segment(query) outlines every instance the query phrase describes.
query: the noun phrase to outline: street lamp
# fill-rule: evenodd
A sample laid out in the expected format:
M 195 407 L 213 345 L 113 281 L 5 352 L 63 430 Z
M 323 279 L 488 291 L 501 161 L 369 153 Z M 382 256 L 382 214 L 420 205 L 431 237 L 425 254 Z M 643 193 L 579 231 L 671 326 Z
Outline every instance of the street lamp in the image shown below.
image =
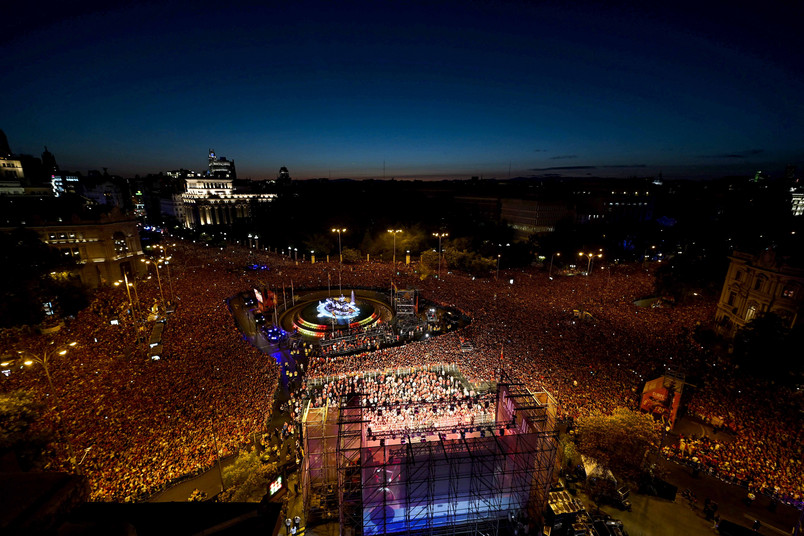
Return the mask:
M 56 354 L 64 356 L 70 348 L 76 346 L 77 342 L 73 341 L 62 347 L 50 348 L 49 346 L 55 346 L 52 340 L 40 355 L 27 350 L 18 350 L 17 353 L 23 360 L 24 366 L 30 366 L 36 363 L 43 367 L 52 395 L 58 406 L 58 396 L 49 371 L 49 366 L 51 358 Z M 59 428 L 68 451 L 68 455 L 72 466 L 77 470 L 76 458 L 73 452 L 72 446 L 64 431 L 61 417 L 59 414 Z
M 400 229 L 388 229 L 387 232 L 392 234 L 393 236 L 393 262 L 394 266 L 396 265 L 395 256 L 395 251 L 396 251 L 395 247 L 396 235 L 399 233 L 404 232 Z
M 497 257 L 497 268 L 496 275 L 495 279 L 499 279 L 499 275 L 500 265 L 501 254 L 498 254 Z
M 592 261 L 594 257 L 602 258 L 602 253 L 594 254 L 596 253 L 589 253 L 579 252 L 579 257 L 584 257 L 584 256 L 588 257 L 588 264 L 586 273 L 587 277 L 590 274 L 591 266 Z
M 159 244 L 157 247 L 162 250 L 162 257 L 159 261 L 164 261 L 164 264 L 167 265 L 168 271 L 168 277 L 170 292 L 171 300 L 171 304 L 175 304 L 175 296 L 172 283 L 171 270 L 169 261 L 172 259 L 172 256 L 168 255 L 167 246 Z M 176 244 L 174 243 L 170 246 L 175 246 Z M 136 292 L 136 286 L 135 288 L 135 294 Z
M 130 288 L 134 285 L 128 281 L 127 273 L 123 271 L 124 279 L 120 280 L 114 283 L 114 286 L 118 286 L 121 284 L 125 285 L 130 305 L 130 314 L 135 321 L 137 321 L 139 314 L 135 311 L 135 307 L 131 295 Z
M 165 304 L 165 300 L 163 291 L 161 283 L 161 279 L 159 271 L 159 264 L 165 261 L 166 259 L 159 258 L 161 259 L 152 260 L 140 259 L 147 265 L 153 264 L 155 266 L 158 282 L 163 309 L 166 313 L 167 310 Z
M 556 252 L 551 255 L 551 259 L 550 264 L 548 276 L 551 281 L 552 277 L 551 272 L 552 274 L 553 261 L 555 256 L 559 256 L 559 258 L 561 254 L 560 252 Z
M 342 254 L 341 239 L 341 235 L 342 233 L 347 231 L 347 229 L 345 228 L 333 228 L 331 231 L 338 234 L 339 254 L 339 264 L 342 264 Z
M 450 236 L 445 231 L 440 233 L 432 233 L 433 236 L 438 238 L 438 255 L 439 253 L 438 262 L 438 278 L 440 281 L 440 271 L 442 251 L 441 250 L 441 239 Z

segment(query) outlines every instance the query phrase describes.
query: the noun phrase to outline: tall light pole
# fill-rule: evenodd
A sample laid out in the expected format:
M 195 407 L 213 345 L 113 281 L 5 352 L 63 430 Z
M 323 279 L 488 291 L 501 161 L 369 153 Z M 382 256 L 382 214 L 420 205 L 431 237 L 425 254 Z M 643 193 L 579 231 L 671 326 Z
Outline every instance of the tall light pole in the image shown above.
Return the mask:
M 440 233 L 432 233 L 433 236 L 438 238 L 438 251 L 439 255 L 438 260 L 438 278 L 440 281 L 440 270 L 442 253 L 441 248 L 441 239 L 450 236 L 445 231 Z
M 586 274 L 588 276 L 590 275 L 591 265 L 592 261 L 595 257 L 602 258 L 602 253 L 594 254 L 596 253 L 588 252 L 590 253 L 579 252 L 579 257 L 584 257 L 584 256 L 588 257 L 588 264 Z
M 118 286 L 122 283 L 125 284 L 128 300 L 129 298 L 130 310 L 130 316 L 136 319 L 135 315 L 134 306 L 129 286 L 131 286 L 127 279 L 127 275 L 124 271 L 124 280 L 120 280 L 114 283 L 114 286 Z
M 497 257 L 497 266 L 496 275 L 495 279 L 499 279 L 499 275 L 500 265 L 501 254 L 498 254 Z
M 165 300 L 163 291 L 161 283 L 161 279 L 159 271 L 159 264 L 164 260 L 160 258 L 152 261 L 153 260 L 140 259 L 147 265 L 153 264 L 155 266 L 160 293 L 163 309 L 166 313 L 167 310 L 165 304 Z
M 341 235 L 342 233 L 347 231 L 347 229 L 345 228 L 333 228 L 331 231 L 338 234 L 339 256 L 339 264 L 343 265 L 342 264 L 342 254 L 341 239 Z
M 551 272 L 552 274 L 553 261 L 555 256 L 559 256 L 559 258 L 561 254 L 560 252 L 556 252 L 551 255 L 551 259 L 550 264 L 548 276 L 551 281 L 552 277 Z
M 30 366 L 36 363 L 41 365 L 45 373 L 50 388 L 51 394 L 59 406 L 58 396 L 49 371 L 49 366 L 51 358 L 55 355 L 65 355 L 70 347 L 73 347 L 78 343 L 72 342 L 62 347 L 51 348 L 48 346 L 55 346 L 52 341 L 39 355 L 27 350 L 18 350 L 17 353 L 23 360 L 24 366 Z M 59 428 L 63 439 L 67 447 L 71 465 L 77 470 L 77 461 L 73 451 L 72 446 L 63 428 L 63 420 L 59 414 Z
M 171 304 L 175 304 L 175 297 L 172 282 L 170 263 L 169 261 L 172 259 L 172 256 L 168 255 L 167 246 L 165 245 L 160 245 L 156 247 L 159 247 L 162 251 L 162 259 L 167 266 L 168 270 L 168 277 L 170 292 L 171 300 Z M 174 243 L 170 246 L 175 246 L 176 244 Z M 136 287 L 135 290 L 136 293 Z
M 396 250 L 395 246 L 396 236 L 397 234 L 402 232 L 402 230 L 400 229 L 388 229 L 387 232 L 392 234 L 393 236 L 393 265 L 396 266 L 395 254 Z

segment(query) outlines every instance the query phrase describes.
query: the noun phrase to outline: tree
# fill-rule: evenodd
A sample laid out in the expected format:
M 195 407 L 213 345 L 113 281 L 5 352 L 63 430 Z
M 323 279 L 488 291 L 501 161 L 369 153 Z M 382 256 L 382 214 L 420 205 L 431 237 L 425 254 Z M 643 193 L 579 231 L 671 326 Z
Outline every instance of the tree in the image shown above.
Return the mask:
M 659 433 L 650 415 L 624 408 L 618 408 L 610 415 L 605 415 L 599 412 L 578 419 L 577 423 L 579 440 L 578 451 L 582 454 L 591 458 L 617 475 L 630 480 L 636 480 L 642 471 L 644 459 L 650 448 L 659 441 Z
M 54 437 L 50 430 L 37 428 L 36 424 L 40 419 L 45 405 L 37 401 L 28 391 L 19 390 L 0 394 L 0 458 L 10 453 L 15 456 L 21 469 L 28 470 L 39 468 L 42 464 L 44 448 Z
M 674 297 L 677 303 L 681 303 L 689 299 L 696 294 L 716 295 L 719 290 L 726 269 L 723 257 L 719 255 L 704 256 L 706 255 L 683 254 L 674 256 L 656 270 L 655 279 L 656 292 L 661 295 Z
M 223 470 L 223 478 L 226 489 L 221 498 L 228 502 L 259 502 L 266 493 L 269 480 L 274 477 L 277 471 L 277 465 L 273 463 L 266 463 L 261 460 L 256 450 L 241 451 L 232 464 Z
M 773 313 L 766 313 L 752 320 L 736 334 L 734 342 L 734 354 L 736 362 L 747 372 L 768 377 L 775 374 L 782 376 L 791 371 L 799 364 L 798 354 L 794 349 L 793 340 L 799 338 L 791 335 L 791 330 L 787 328 L 784 321 L 777 315 Z
M 346 264 L 356 264 L 360 263 L 363 259 L 361 252 L 355 249 L 349 248 L 343 248 L 342 252 L 343 258 L 343 262 Z

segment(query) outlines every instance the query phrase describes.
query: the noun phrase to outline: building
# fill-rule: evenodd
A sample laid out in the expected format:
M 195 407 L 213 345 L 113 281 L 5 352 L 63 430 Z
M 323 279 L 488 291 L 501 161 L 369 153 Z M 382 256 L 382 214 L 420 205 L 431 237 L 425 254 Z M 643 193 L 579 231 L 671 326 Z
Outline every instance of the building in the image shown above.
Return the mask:
M 517 239 L 527 239 L 530 235 L 555 231 L 556 225 L 563 220 L 572 220 L 575 214 L 570 205 L 566 202 L 535 199 L 513 198 L 504 198 L 500 200 L 501 206 L 501 216 L 514 230 Z
M 800 216 L 804 215 L 804 185 L 797 184 L 790 188 L 791 202 L 791 209 L 794 216 Z
M 277 194 L 265 193 L 237 193 L 233 183 L 236 177 L 234 162 L 215 155 L 214 150 L 209 151 L 209 169 L 205 176 L 185 169 L 167 173 L 172 177 L 183 176 L 187 190 L 181 195 L 181 207 L 174 199 L 162 201 L 163 213 L 176 216 L 188 228 L 211 225 L 232 225 L 239 222 L 247 221 L 253 217 L 253 204 L 271 202 Z
M 768 248 L 759 255 L 736 251 L 730 256 L 731 260 L 716 311 L 716 333 L 727 339 L 732 339 L 739 330 L 756 317 L 769 312 L 778 315 L 789 328 L 795 327 L 804 297 L 804 269 L 788 264 L 787 259 L 777 255 L 773 249 Z
M 93 288 L 105 284 L 110 284 L 123 278 L 123 273 L 135 276 L 144 275 L 146 267 L 140 260 L 143 256 L 136 220 L 126 216 L 116 208 L 96 219 L 90 220 L 74 218 L 69 221 L 44 222 L 25 226 L 37 233 L 43 242 L 61 251 L 63 255 L 73 258 L 77 262 L 76 272 L 83 284 Z M 0 228 L 0 232 L 10 232 L 14 227 Z
M 210 148 L 208 159 L 208 175 L 216 179 L 236 179 L 236 174 L 235 165 L 233 160 L 229 160 L 224 157 L 216 156 L 214 150 Z
M 67 194 L 77 194 L 79 183 L 80 182 L 79 177 L 75 174 L 64 172 L 59 172 L 51 174 L 51 186 L 53 195 L 57 197 Z

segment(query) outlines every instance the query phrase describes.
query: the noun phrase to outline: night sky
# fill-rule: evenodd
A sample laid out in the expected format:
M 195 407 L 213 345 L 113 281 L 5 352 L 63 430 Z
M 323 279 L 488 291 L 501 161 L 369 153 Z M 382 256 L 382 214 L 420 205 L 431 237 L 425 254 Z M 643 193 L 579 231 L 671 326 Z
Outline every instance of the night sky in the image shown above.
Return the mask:
M 14 152 L 39 155 L 47 144 L 63 168 L 79 171 L 107 167 L 112 174 L 133 175 L 183 168 L 205 170 L 207 148 L 235 160 L 240 177 L 271 178 L 284 164 L 294 177 L 384 177 L 412 177 L 497 177 L 541 175 L 646 176 L 662 172 L 667 179 L 746 174 L 762 169 L 778 175 L 788 163 L 804 167 L 804 70 L 801 19 L 792 2 L 766 2 L 720 9 L 693 4 L 685 11 L 672 2 L 664 6 L 568 8 L 557 3 L 491 2 L 434 2 L 308 3 L 289 1 L 258 8 L 235 8 L 222 3 L 127 3 L 114 7 L 71 3 L 27 5 L 4 19 L 0 48 L 3 58 L 2 127 Z

